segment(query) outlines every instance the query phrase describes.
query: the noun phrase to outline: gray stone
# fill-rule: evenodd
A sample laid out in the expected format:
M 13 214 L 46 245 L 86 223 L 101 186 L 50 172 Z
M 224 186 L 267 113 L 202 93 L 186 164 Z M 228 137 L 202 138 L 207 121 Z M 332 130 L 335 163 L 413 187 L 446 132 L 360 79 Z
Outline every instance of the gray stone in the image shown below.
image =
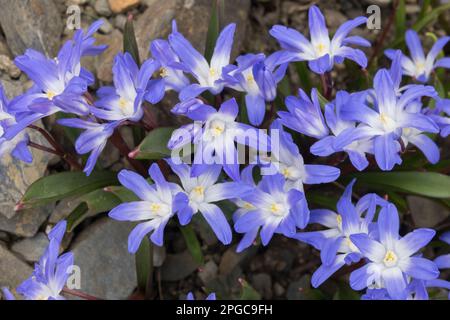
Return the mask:
M 26 82 L 21 79 L 17 80 L 11 80 L 9 76 L 3 75 L 5 76 L 0 77 L 0 80 L 5 92 L 6 96 L 10 99 L 11 99 L 23 93 L 25 88 L 25 83 Z
M 167 0 L 165 1 L 159 1 L 152 4 L 138 17 L 134 27 L 141 60 L 143 60 L 147 58 L 149 54 L 149 43 L 154 39 L 167 36 L 171 30 L 171 22 L 175 17 L 178 6 L 176 0 Z
M 430 228 L 434 227 L 447 218 L 450 214 L 450 210 L 445 206 L 434 200 L 428 198 L 416 196 L 408 196 L 407 199 L 408 206 L 411 212 L 412 217 L 416 227 L 425 227 Z
M 218 276 L 218 267 L 214 261 L 210 259 L 199 271 L 198 276 L 201 280 L 205 286 Z
M 348 18 L 340 12 L 334 9 L 326 9 L 325 8 L 324 13 L 326 20 L 328 28 L 329 26 L 330 31 L 334 32 L 339 26 L 348 20 Z
M 114 26 L 122 31 L 124 30 L 125 25 L 127 21 L 127 17 L 123 14 L 118 14 L 114 19 Z
M 107 17 L 109 17 L 112 13 L 112 12 L 109 5 L 108 0 L 96 0 L 95 3 L 94 8 L 96 12 L 100 15 Z
M 6 41 L 2 35 L 0 35 L 0 54 L 5 55 L 9 56 L 7 57 L 12 57 L 11 51 L 7 45 Z
M 7 55 L 0 55 L 0 71 L 7 73 L 11 78 L 16 79 L 20 76 L 21 72 L 20 70 Z
M 265 299 L 270 300 L 272 297 L 272 280 L 269 274 L 265 273 L 260 273 L 253 276 L 252 277 L 252 284 L 254 289 L 259 293 L 260 293 L 264 300 Z
M 228 274 L 232 272 L 235 268 L 241 265 L 255 254 L 257 250 L 255 246 L 252 246 L 242 252 L 238 253 L 236 251 L 236 245 L 228 249 L 223 255 L 220 262 L 219 267 L 219 274 Z
M 0 287 L 7 286 L 5 287 L 14 288 L 18 286 L 18 285 L 31 275 L 33 269 L 27 264 L 5 248 L 4 246 L 0 245 Z
M 171 31 L 171 23 L 172 19 L 176 19 L 179 31 L 186 37 L 199 52 L 204 52 L 212 2 L 207 0 L 184 1 L 183 5 L 178 0 L 168 0 L 163 1 L 150 2 L 145 12 L 137 19 L 135 27 L 137 40 L 141 58 L 147 58 L 150 41 L 156 38 L 165 38 Z M 237 32 L 236 30 L 233 50 L 233 55 L 237 56 L 244 38 L 250 5 L 250 0 L 229 0 L 225 2 L 224 21 L 224 25 L 233 22 L 237 23 Z
M 40 207 L 31 209 L 21 210 L 16 213 L 12 218 L 7 218 L 1 215 L 0 216 L 0 230 L 8 232 L 20 237 L 33 237 L 46 220 L 51 212 L 53 206 L 48 206 L 44 207 Z
M 368 5 L 373 5 L 386 6 L 390 4 L 391 2 L 392 4 L 392 0 L 364 0 L 364 2 Z
M 8 155 L 3 156 L 0 160 L 0 181 L 3 181 L 0 185 L 0 217 L 3 216 L 10 218 L 16 215 L 14 208 L 16 204 L 21 198 L 29 186 L 35 181 L 40 178 L 45 174 L 50 156 L 46 153 L 35 149 L 31 149 L 33 156 L 33 163 L 29 164 L 17 160 Z M 43 145 L 48 145 L 41 135 L 34 130 L 28 129 L 30 140 Z M 42 217 L 42 209 L 37 209 L 36 216 Z M 0 230 L 4 230 L 3 225 L 4 219 L 0 219 Z M 28 212 L 28 218 L 34 220 L 30 211 Z M 31 221 L 23 221 L 25 224 Z
M 187 250 L 179 254 L 168 254 L 164 263 L 161 269 L 161 279 L 164 281 L 178 281 L 183 279 L 187 277 L 195 271 L 199 266 L 190 253 Z
M 72 246 L 71 250 L 74 255 L 76 265 L 80 267 L 81 273 L 81 291 L 106 299 L 125 299 L 133 292 L 136 287 L 136 283 L 135 260 L 133 255 L 128 252 L 127 247 L 127 242 L 128 236 L 133 226 L 131 223 L 121 222 L 115 221 L 109 218 L 102 218 L 82 231 Z
M 8 242 L 9 240 L 9 235 L 5 232 L 0 231 L 0 241 Z
M 41 256 L 44 252 L 49 243 L 47 236 L 42 232 L 31 238 L 27 238 L 19 241 L 15 243 L 11 246 L 11 251 L 15 252 L 25 259 L 26 261 L 30 262 L 34 262 L 38 261 Z
M 108 83 L 112 83 L 112 70 L 114 58 L 118 52 L 122 51 L 123 43 L 123 37 L 122 33 L 118 30 L 114 30 L 111 34 L 107 35 L 101 35 L 97 34 L 95 36 L 99 45 L 104 44 L 108 45 L 108 47 L 102 54 L 95 58 L 95 65 L 97 77 L 99 80 Z
M 273 287 L 275 295 L 279 297 L 280 296 L 284 295 L 285 291 L 284 287 L 279 283 L 277 282 L 276 281 Z
M 164 246 L 161 247 L 157 246 L 153 246 L 153 266 L 156 267 L 161 267 L 163 264 L 166 258 L 166 250 Z
M 6 37 L 8 45 L 14 55 L 22 55 L 27 48 L 32 48 L 42 52 L 51 58 L 56 55 L 60 42 L 60 36 L 64 28 L 62 20 L 53 0 L 22 0 L 18 1 L 0 0 L 0 23 Z

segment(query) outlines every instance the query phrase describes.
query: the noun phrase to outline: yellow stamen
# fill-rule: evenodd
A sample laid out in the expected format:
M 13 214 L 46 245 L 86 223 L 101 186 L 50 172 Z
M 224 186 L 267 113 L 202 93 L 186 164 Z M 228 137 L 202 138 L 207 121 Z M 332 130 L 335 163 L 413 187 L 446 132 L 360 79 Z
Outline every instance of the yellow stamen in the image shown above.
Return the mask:
M 154 213 L 158 213 L 160 211 L 161 207 L 162 206 L 158 203 L 152 203 L 150 206 L 150 210 Z
M 386 266 L 391 266 L 396 263 L 397 259 L 397 257 L 395 253 L 393 251 L 389 250 L 386 253 L 385 257 L 384 257 L 383 261 Z
M 337 223 L 340 228 L 342 225 L 342 217 L 341 215 L 337 215 L 336 218 Z
M 323 43 L 319 43 L 316 47 L 317 50 L 319 54 L 324 54 L 325 52 L 325 45 Z
M 209 71 L 210 76 L 213 77 L 216 75 L 216 70 L 214 68 L 210 68 Z
M 243 209 L 244 208 L 248 210 L 250 210 L 254 208 L 255 207 L 251 204 L 247 202 L 246 201 L 243 205 Z
M 122 96 L 119 100 L 119 105 L 122 110 L 125 109 L 126 105 L 127 107 L 127 102 Z
M 202 186 L 198 186 L 194 188 L 193 191 L 199 195 L 203 196 L 204 194 L 204 188 Z
M 284 177 L 287 178 L 290 176 L 290 172 L 288 168 L 283 168 L 281 172 Z
M 247 79 L 247 81 L 251 83 L 254 82 L 254 78 L 252 74 L 249 74 L 246 79 Z
M 270 207 L 270 211 L 275 214 L 279 214 L 281 210 L 282 209 L 280 205 L 276 203 L 273 203 Z
M 168 70 L 166 68 L 162 67 L 163 68 L 160 68 L 159 72 L 159 76 L 163 78 L 168 76 Z
M 56 95 L 57 94 L 52 91 L 48 91 L 46 94 L 47 98 L 50 100 L 52 100 Z

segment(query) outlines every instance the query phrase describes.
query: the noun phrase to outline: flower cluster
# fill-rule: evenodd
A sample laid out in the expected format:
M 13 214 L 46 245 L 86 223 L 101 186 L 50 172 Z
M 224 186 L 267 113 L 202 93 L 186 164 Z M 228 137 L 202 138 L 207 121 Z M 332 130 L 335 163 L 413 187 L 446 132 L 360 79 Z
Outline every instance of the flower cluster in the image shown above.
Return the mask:
M 35 265 L 32 275 L 16 288 L 16 292 L 28 300 L 62 300 L 66 299 L 60 294 L 66 285 L 67 281 L 72 270 L 74 259 L 73 254 L 69 252 L 59 255 L 62 240 L 66 230 L 67 221 L 62 220 L 48 233 L 49 244 L 40 259 Z M 3 293 L 7 300 L 11 300 L 16 299 L 7 288 L 3 288 Z
M 433 165 L 439 161 L 440 153 L 432 134 L 447 136 L 450 132 L 450 100 L 442 98 L 431 84 L 435 68 L 450 68 L 450 58 L 437 58 L 450 37 L 438 39 L 426 58 L 416 32 L 405 33 L 411 59 L 399 50 L 388 49 L 385 54 L 391 61 L 390 69 L 378 69 L 368 89 L 355 92 L 327 90 L 325 97 L 314 87 L 309 93 L 299 87 L 297 96 L 283 97 L 278 87 L 292 63 L 303 62 L 326 83 L 335 65 L 351 60 L 364 70 L 369 61 L 360 47 L 370 47 L 371 43 L 362 37 L 348 34 L 368 20 L 364 17 L 358 17 L 341 25 L 330 39 L 324 16 L 316 5 L 309 8 L 309 39 L 297 30 L 280 25 L 273 26 L 270 32 L 282 49 L 269 55 L 261 53 L 244 54 L 231 61 L 231 55 L 236 24 L 229 24 L 218 35 L 212 57 L 207 59 L 179 32 L 175 21 L 168 39 L 155 39 L 150 44 L 150 57 L 141 64 L 128 52 L 117 54 L 113 66 L 113 86 L 101 86 L 93 96 L 88 89 L 95 83 L 94 76 L 81 66 L 81 57 L 100 54 L 106 47 L 96 45 L 93 35 L 101 25 L 101 20 L 92 24 L 87 31 L 77 30 L 72 39 L 65 43 L 54 59 L 30 49 L 15 59 L 15 63 L 34 83 L 25 94 L 8 100 L 0 86 L 0 156 L 8 154 L 27 163 L 33 160 L 28 147 L 35 146 L 25 130 L 41 119 L 60 112 L 67 116 L 57 121 L 59 125 L 85 130 L 76 138 L 75 149 L 78 155 L 90 154 L 83 164 L 87 176 L 97 167 L 97 160 L 108 142 L 120 136 L 119 127 L 136 126 L 149 132 L 157 126 L 152 111 L 169 90 L 177 92 L 179 100 L 171 109 L 172 115 L 192 120 L 173 131 L 166 148 L 174 151 L 193 146 L 194 154 L 162 159 L 150 165 L 148 173 L 135 166 L 139 173 L 124 168 L 118 175 L 119 183 L 136 195 L 137 201 L 122 203 L 108 213 L 113 220 L 137 222 L 129 236 L 128 251 L 135 254 L 146 236 L 157 246 L 164 246 L 164 230 L 169 223 L 178 223 L 184 226 L 201 216 L 222 244 L 227 245 L 233 241 L 233 229 L 239 236 L 238 253 L 260 240 L 263 245 L 268 245 L 275 233 L 305 242 L 320 250 L 321 265 L 312 276 L 312 286 L 317 287 L 345 265 L 355 264 L 359 267 L 350 274 L 350 286 L 357 291 L 366 290 L 363 299 L 427 299 L 427 287 L 450 288 L 447 281 L 439 279 L 439 269 L 450 268 L 449 254 L 430 261 L 417 252 L 429 243 L 436 233 L 430 229 L 418 229 L 400 238 L 398 212 L 393 204 L 375 194 L 367 194 L 352 204 L 352 180 L 337 204 L 337 213 L 327 209 L 309 209 L 308 186 L 335 182 L 342 173 L 336 162 L 313 157 L 328 157 L 335 153 L 347 158 L 358 172 L 369 168 L 390 171 L 402 163 L 402 155 L 411 145 L 417 147 Z M 74 257 L 69 252 L 58 257 L 61 241 L 65 231 L 65 222 L 60 222 L 49 235 L 50 244 L 30 277 L 16 291 L 28 299 L 60 299 Z M 226 200 L 237 207 L 233 215 L 219 204 Z M 308 152 L 297 141 L 313 140 Z M 304 231 L 314 224 L 322 225 L 326 230 Z M 133 166 L 133 152 L 124 155 Z M 231 96 L 233 92 L 243 97 L 241 101 Z M 450 242 L 446 233 L 441 239 Z M 10 292 L 5 289 L 5 296 L 11 298 Z
M 429 243 L 435 235 L 435 230 L 425 228 L 417 229 L 401 237 L 399 233 L 399 215 L 395 206 L 391 203 L 373 194 L 368 194 L 358 200 L 355 206 L 352 202 L 352 188 L 355 181 L 351 181 L 337 204 L 337 213 L 326 209 L 312 210 L 310 223 L 325 226 L 326 230 L 299 233 L 294 237 L 313 246 L 320 251 L 322 264 L 315 272 L 312 277 L 312 286 L 318 287 L 338 270 L 344 266 L 358 263 L 360 267 L 350 274 L 350 286 L 357 291 L 368 289 L 362 298 L 367 299 L 428 299 L 426 287 L 435 287 L 450 288 L 450 282 L 437 279 L 440 273 L 439 269 L 449 268 L 449 256 L 445 255 L 437 258 L 434 262 L 422 257 L 418 251 Z M 378 218 L 374 218 L 378 211 Z

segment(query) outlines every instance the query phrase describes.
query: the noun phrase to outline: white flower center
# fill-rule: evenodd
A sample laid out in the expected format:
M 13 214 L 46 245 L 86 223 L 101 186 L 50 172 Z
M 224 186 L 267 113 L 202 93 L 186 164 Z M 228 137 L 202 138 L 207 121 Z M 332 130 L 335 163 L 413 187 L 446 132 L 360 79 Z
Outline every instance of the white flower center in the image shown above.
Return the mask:
M 204 187 L 200 186 L 195 186 L 191 191 L 189 195 L 189 199 L 194 202 L 199 203 L 203 202 L 205 197 L 204 192 L 205 191 Z
M 270 205 L 269 210 L 272 214 L 278 217 L 282 217 L 286 215 L 287 211 L 285 206 L 283 204 L 276 202 L 275 202 Z
M 289 166 L 280 165 L 280 173 L 287 179 L 292 180 L 296 180 L 300 179 L 302 175 L 299 169 L 294 166 Z
M 163 217 L 169 214 L 170 214 L 170 208 L 167 204 L 154 202 L 150 204 L 150 210 L 154 215 Z
M 209 128 L 212 136 L 214 137 L 218 137 L 222 135 L 224 133 L 226 126 L 225 122 L 224 122 L 220 120 L 215 120 L 211 121 Z
M 388 250 L 385 255 L 383 262 L 386 267 L 392 267 L 396 265 L 397 265 L 398 258 L 396 254 L 391 250 Z
M 380 115 L 380 119 L 384 129 L 387 133 L 394 131 L 397 127 L 397 125 L 394 119 L 393 119 L 386 114 L 385 113 L 381 113 Z
M 121 112 L 125 115 L 131 116 L 133 114 L 134 110 L 133 104 L 125 98 L 121 97 L 118 102 Z

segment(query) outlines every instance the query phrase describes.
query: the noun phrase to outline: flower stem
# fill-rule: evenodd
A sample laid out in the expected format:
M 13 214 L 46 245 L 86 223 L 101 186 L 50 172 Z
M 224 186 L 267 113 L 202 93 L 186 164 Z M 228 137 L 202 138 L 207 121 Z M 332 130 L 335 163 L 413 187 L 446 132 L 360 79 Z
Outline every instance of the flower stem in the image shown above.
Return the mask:
M 333 85 L 330 71 L 320 75 L 322 87 L 323 96 L 328 100 L 331 100 Z
M 131 151 L 118 130 L 115 130 L 113 134 L 110 139 L 111 139 L 112 144 L 118 149 L 122 156 L 126 157 L 128 161 L 139 173 L 140 174 L 145 177 L 148 175 L 147 171 L 143 164 L 139 161 L 131 158 L 130 157 L 129 155 Z
M 29 141 L 29 146 L 47 152 L 60 156 L 64 160 L 70 165 L 70 167 L 76 170 L 81 171 L 83 168 L 78 162 L 75 156 L 70 153 L 67 153 L 61 145 L 53 138 L 49 132 L 42 128 L 38 126 L 34 125 L 29 125 L 28 127 L 39 132 L 49 143 L 54 149 L 49 148 Z
M 85 300 L 103 300 L 103 299 L 93 296 L 77 290 L 73 290 L 66 287 L 64 287 L 62 291 L 64 293 L 81 298 Z

